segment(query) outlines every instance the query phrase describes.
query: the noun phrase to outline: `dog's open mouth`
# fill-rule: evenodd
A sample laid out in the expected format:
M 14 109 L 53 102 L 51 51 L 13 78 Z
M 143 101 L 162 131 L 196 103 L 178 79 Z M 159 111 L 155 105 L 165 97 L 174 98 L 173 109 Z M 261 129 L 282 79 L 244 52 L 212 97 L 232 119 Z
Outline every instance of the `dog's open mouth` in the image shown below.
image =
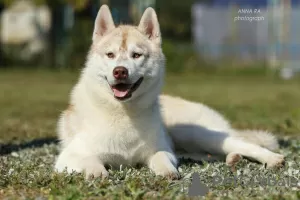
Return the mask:
M 143 77 L 141 77 L 138 81 L 133 84 L 120 83 L 115 85 L 111 86 L 112 92 L 113 90 L 114 96 L 115 98 L 122 101 L 131 98 L 133 92 L 138 89 L 138 88 L 141 84 L 143 80 Z

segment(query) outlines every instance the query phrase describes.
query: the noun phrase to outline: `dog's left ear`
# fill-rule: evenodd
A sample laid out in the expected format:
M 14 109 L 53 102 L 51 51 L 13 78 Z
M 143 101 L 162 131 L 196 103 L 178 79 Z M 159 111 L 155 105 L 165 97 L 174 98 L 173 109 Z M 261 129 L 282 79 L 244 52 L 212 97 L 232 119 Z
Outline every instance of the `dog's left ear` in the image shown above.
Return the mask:
M 154 9 L 150 7 L 146 9 L 141 19 L 139 24 L 138 29 L 143 33 L 151 40 L 159 45 L 161 45 L 161 35 L 160 28 L 156 13 Z

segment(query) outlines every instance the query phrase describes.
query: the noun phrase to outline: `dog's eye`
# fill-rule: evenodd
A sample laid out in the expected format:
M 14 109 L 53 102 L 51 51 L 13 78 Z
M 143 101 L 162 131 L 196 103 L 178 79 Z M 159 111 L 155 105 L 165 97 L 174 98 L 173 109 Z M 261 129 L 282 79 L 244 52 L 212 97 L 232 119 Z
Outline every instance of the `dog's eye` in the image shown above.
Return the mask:
M 114 53 L 110 52 L 106 54 L 108 58 L 112 58 L 111 59 L 115 57 Z
M 138 53 L 137 54 L 136 52 L 132 54 L 132 58 L 136 59 L 142 56 L 142 54 Z

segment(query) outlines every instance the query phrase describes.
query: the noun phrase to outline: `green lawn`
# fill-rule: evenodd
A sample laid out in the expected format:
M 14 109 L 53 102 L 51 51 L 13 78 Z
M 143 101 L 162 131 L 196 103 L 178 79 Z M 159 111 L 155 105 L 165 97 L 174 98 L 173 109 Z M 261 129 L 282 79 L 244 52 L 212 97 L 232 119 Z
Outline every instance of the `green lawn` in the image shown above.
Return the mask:
M 207 163 L 195 163 L 189 160 L 182 160 L 179 169 L 183 178 L 177 181 L 170 181 L 154 176 L 147 168 L 135 169 L 121 169 L 117 171 L 112 171 L 108 180 L 97 179 L 92 181 L 85 181 L 81 175 L 75 175 L 57 174 L 52 170 L 55 157 L 58 152 L 58 146 L 55 140 L 55 132 L 56 122 L 59 114 L 67 105 L 68 95 L 78 76 L 78 72 L 52 72 L 43 70 L 33 71 L 10 70 L 6 71 L 0 70 L 0 195 L 0 199 L 49 199 L 163 199 L 187 199 L 183 185 L 187 185 L 190 181 L 189 176 L 194 172 L 198 172 L 203 183 L 210 186 L 210 192 L 207 196 L 208 199 L 223 198 L 225 193 L 229 198 L 242 199 L 246 197 L 260 199 L 300 199 L 300 188 L 295 188 L 279 186 L 268 186 L 264 188 L 246 185 L 212 185 L 214 176 L 229 177 L 236 175 L 243 175 L 243 181 L 248 182 L 250 178 L 256 175 L 263 177 L 271 177 L 281 180 L 293 177 L 300 181 L 300 140 L 299 136 L 300 128 L 300 80 L 283 81 L 271 76 L 248 75 L 225 73 L 202 73 L 167 76 L 164 92 L 169 94 L 182 96 L 188 99 L 202 102 L 215 108 L 225 115 L 232 122 L 233 126 L 240 128 L 258 128 L 273 131 L 281 140 L 281 147 L 280 152 L 287 156 L 287 165 L 281 170 L 266 170 L 262 165 L 245 160 L 239 163 L 236 171 L 232 172 L 223 162 Z

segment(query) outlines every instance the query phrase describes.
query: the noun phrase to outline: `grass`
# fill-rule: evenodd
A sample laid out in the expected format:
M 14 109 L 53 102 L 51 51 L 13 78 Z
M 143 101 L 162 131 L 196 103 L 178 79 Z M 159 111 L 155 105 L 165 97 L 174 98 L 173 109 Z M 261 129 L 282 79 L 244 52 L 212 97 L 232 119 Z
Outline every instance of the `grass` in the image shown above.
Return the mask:
M 298 136 L 300 131 L 300 110 L 299 103 L 300 97 L 299 88 L 300 80 L 283 81 L 271 76 L 238 74 L 204 73 L 177 75 L 171 75 L 167 76 L 164 92 L 169 94 L 181 96 L 194 101 L 200 101 L 218 110 L 231 120 L 234 127 L 241 128 L 258 128 L 273 131 L 281 140 L 281 153 L 288 157 L 286 166 L 281 169 L 266 170 L 263 165 L 245 160 L 239 163 L 234 171 L 230 169 L 222 162 L 206 163 L 208 162 L 195 163 L 190 160 L 181 160 L 179 169 L 183 179 L 176 181 L 169 181 L 160 177 L 156 177 L 146 168 L 137 169 L 128 168 L 112 171 L 108 180 L 97 179 L 86 182 L 81 174 L 66 175 L 53 172 L 53 164 L 58 151 L 58 146 L 55 139 L 55 128 L 58 115 L 67 106 L 69 93 L 78 76 L 78 72 L 54 72 L 42 70 L 35 71 L 31 70 L 1 70 L 0 75 L 0 171 L 0 199 L 160 199 L 188 199 L 186 192 L 187 185 L 191 182 L 189 178 L 193 172 L 199 173 L 201 181 L 210 187 L 210 191 L 206 198 L 211 199 L 300 199 L 299 187 L 290 187 L 276 186 L 259 187 L 259 185 L 249 186 L 250 179 L 254 177 L 274 178 L 278 181 L 288 180 L 291 176 L 300 181 L 300 157 L 300 140 Z M 214 177 L 219 176 L 223 178 L 238 176 L 242 178 L 246 185 L 221 184 L 213 185 Z

